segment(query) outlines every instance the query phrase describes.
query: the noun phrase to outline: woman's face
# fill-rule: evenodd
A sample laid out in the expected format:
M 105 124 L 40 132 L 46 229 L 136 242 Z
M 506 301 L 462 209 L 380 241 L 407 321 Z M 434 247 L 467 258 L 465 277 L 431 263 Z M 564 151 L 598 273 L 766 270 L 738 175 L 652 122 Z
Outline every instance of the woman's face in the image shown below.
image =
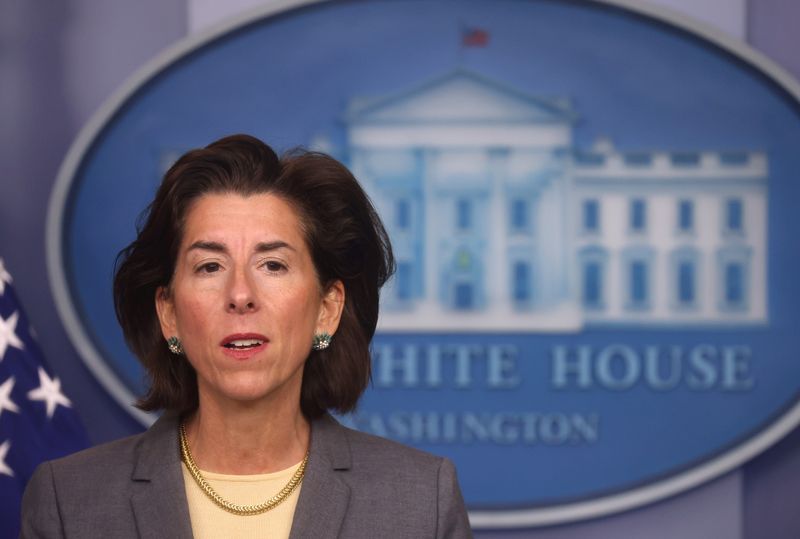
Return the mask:
M 235 194 L 207 194 L 198 199 L 189 209 L 170 289 L 156 292 L 156 305 L 164 337 L 177 336 L 181 341 L 187 358 L 197 372 L 201 404 L 211 398 L 220 404 L 226 400 L 249 402 L 260 400 L 298 404 L 304 363 L 310 351 L 313 335 L 323 331 L 333 334 L 337 328 L 344 300 L 344 287 L 339 280 L 326 291 L 321 290 L 298 216 L 292 207 L 281 198 L 270 194 L 259 194 L 246 197 Z

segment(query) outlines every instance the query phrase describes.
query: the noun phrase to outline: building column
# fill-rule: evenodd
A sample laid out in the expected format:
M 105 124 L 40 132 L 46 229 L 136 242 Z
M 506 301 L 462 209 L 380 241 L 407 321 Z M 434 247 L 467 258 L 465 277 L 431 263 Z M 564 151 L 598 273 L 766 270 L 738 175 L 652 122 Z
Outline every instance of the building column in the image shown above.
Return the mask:
M 440 262 L 438 254 L 441 239 L 437 233 L 440 228 L 432 225 L 437 222 L 435 178 L 431 174 L 433 160 L 436 159 L 437 150 L 429 148 L 420 149 L 420 176 L 422 188 L 422 210 L 424 215 L 422 235 L 424 256 L 423 279 L 424 298 L 423 303 L 437 310 L 441 309 L 439 286 Z
M 488 221 L 489 231 L 486 237 L 489 243 L 483 260 L 486 278 L 487 304 L 490 310 L 506 309 L 510 306 L 509 266 L 507 242 L 508 238 L 508 229 L 506 220 L 507 208 L 507 193 L 505 188 L 507 169 L 508 152 L 500 150 L 489 150 L 489 202 Z

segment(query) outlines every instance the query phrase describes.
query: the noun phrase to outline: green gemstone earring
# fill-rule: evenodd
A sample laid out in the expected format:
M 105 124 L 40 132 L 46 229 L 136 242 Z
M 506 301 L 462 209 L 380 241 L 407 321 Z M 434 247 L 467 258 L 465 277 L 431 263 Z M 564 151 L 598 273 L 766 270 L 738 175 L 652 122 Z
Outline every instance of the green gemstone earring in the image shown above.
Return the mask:
M 168 348 L 173 354 L 178 355 L 182 355 L 184 352 L 182 345 L 179 339 L 175 336 L 171 336 L 167 341 Z
M 326 332 L 322 332 L 314 335 L 312 343 L 312 350 L 317 351 L 324 350 L 328 348 L 330 344 L 333 336 Z

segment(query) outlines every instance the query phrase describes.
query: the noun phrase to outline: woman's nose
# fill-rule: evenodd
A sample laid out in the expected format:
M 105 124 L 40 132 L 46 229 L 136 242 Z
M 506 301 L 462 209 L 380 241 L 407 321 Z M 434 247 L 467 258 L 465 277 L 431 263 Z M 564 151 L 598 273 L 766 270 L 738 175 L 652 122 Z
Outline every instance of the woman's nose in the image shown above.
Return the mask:
M 233 272 L 231 278 L 228 303 L 227 307 L 227 311 L 241 314 L 254 311 L 258 309 L 258 303 L 256 299 L 255 289 L 251 279 L 244 269 Z

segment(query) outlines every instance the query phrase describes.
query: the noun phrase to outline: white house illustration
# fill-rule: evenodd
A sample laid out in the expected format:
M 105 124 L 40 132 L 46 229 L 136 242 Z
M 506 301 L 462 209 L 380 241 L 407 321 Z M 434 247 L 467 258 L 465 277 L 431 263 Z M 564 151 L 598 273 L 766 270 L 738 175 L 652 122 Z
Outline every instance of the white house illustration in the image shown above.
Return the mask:
M 381 330 L 448 331 L 502 330 L 525 331 L 575 331 L 589 324 L 749 324 L 766 322 L 766 221 L 767 159 L 762 152 L 659 151 L 628 153 L 617 151 L 609 140 L 600 140 L 589 150 L 576 149 L 571 137 L 577 113 L 567 99 L 536 98 L 471 72 L 458 70 L 409 91 L 373 99 L 352 99 L 345 114 L 348 162 L 375 202 L 393 241 L 398 273 L 383 294 Z

